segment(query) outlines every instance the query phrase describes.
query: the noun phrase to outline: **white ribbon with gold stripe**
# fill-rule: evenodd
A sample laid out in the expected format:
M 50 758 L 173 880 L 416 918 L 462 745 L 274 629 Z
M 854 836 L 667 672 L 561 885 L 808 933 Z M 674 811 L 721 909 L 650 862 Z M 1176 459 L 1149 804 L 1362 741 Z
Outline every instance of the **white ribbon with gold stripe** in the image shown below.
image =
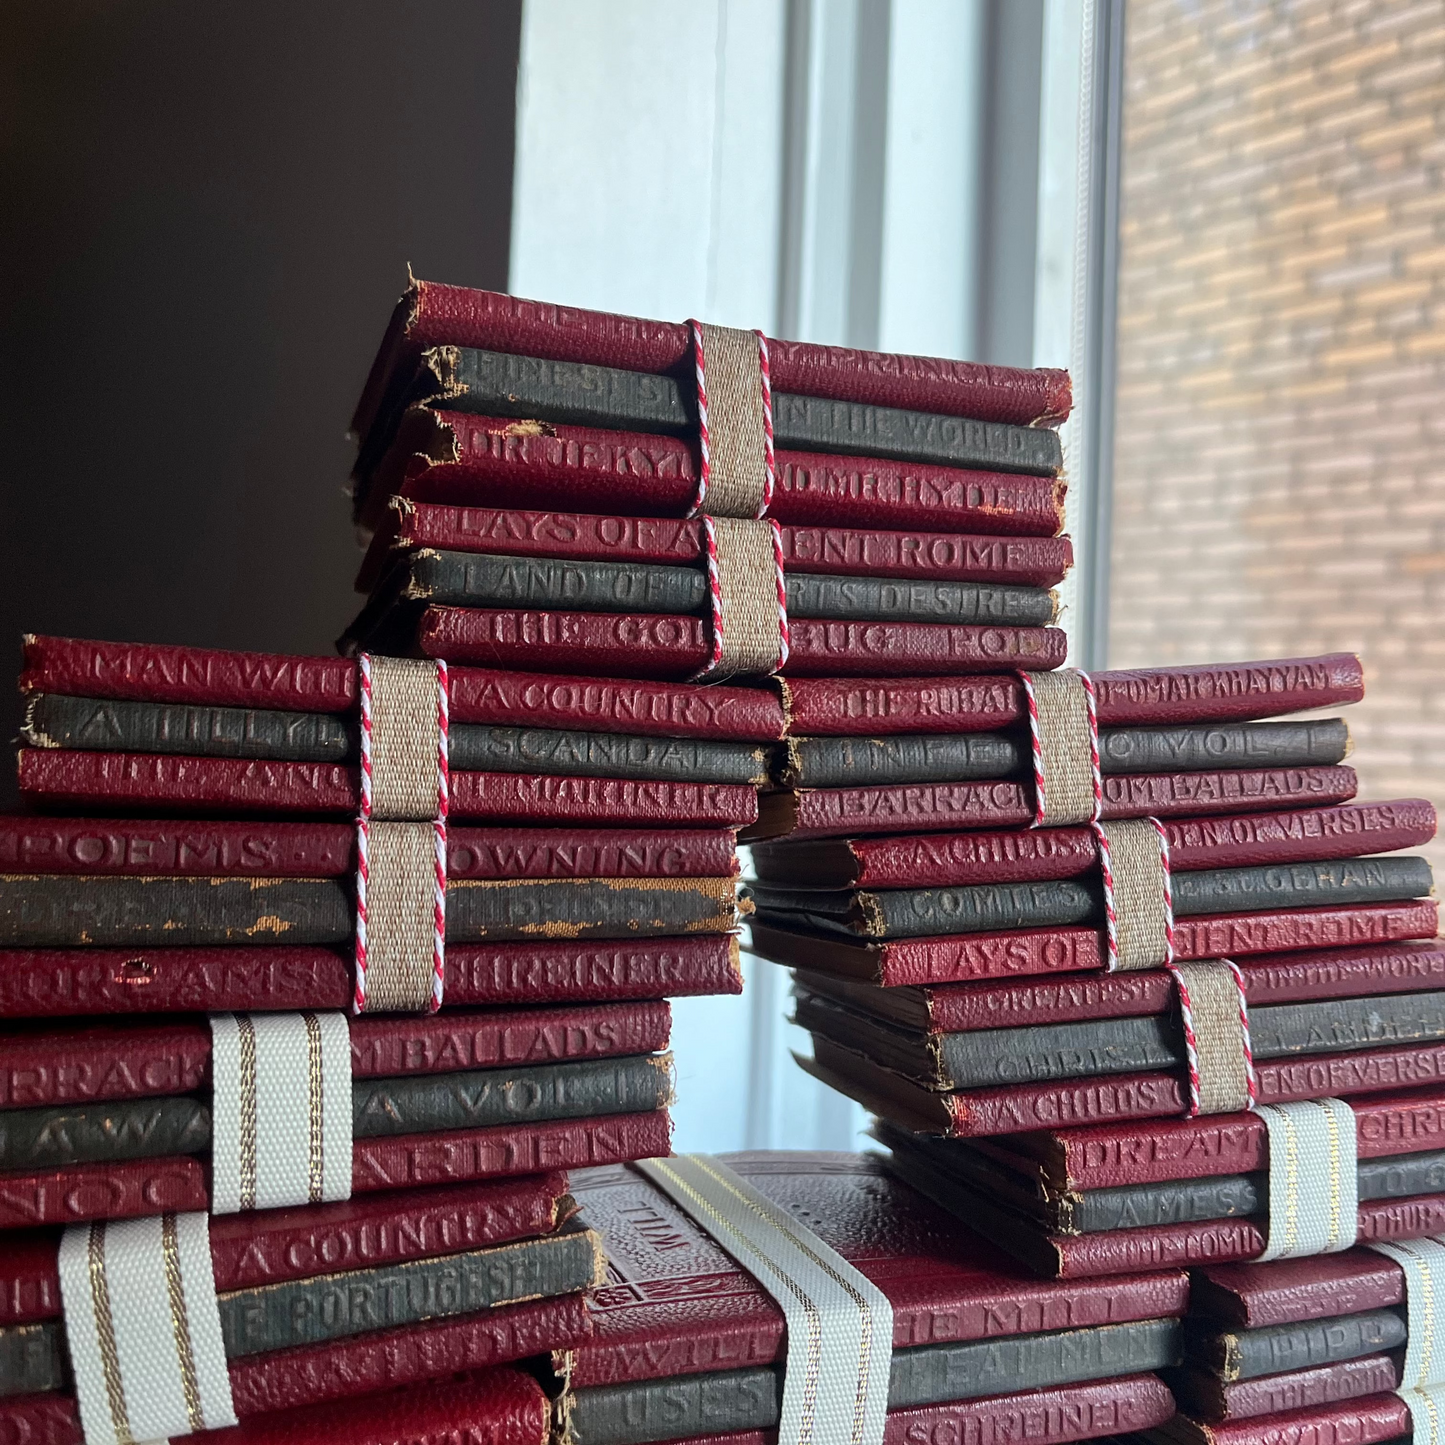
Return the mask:
M 351 1033 L 342 1013 L 309 1012 L 282 1014 L 212 1014 L 212 1214 L 345 1200 L 351 1196 L 352 1171 Z
M 1357 1144 L 1354 1111 L 1340 1098 L 1257 1107 L 1267 1127 L 1269 1146 L 1269 1208 L 1268 1241 L 1260 1262 L 1343 1251 L 1354 1244 L 1357 1231 Z
M 890 1375 L 893 1322 L 891 1304 L 879 1289 L 806 1226 L 747 1184 L 718 1160 L 705 1154 L 644 1161 L 636 1165 L 767 1291 L 782 1309 L 787 1323 L 787 1355 L 777 1445 L 881 1445 Z
M 86 1445 L 127 1445 L 236 1424 L 214 1283 L 206 1214 L 191 1213 L 71 1226 L 65 1232 L 58 1255 L 67 1342 Z
M 1404 1274 L 1408 1336 L 1400 1377 L 1400 1394 L 1445 1384 L 1445 1244 L 1438 1237 L 1399 1242 L 1376 1242 L 1367 1246 L 1399 1264 Z
M 1419 1389 L 1400 1388 L 1396 1392 L 1410 1408 L 1412 1427 L 1412 1445 L 1445 1445 L 1445 1384 Z

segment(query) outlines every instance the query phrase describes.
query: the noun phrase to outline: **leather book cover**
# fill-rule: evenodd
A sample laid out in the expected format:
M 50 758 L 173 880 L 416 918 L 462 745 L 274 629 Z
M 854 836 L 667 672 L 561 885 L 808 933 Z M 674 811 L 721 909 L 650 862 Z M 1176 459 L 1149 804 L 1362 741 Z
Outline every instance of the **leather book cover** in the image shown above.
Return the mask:
M 1361 701 L 1364 691 L 1361 663 L 1354 654 L 1333 654 L 1316 657 L 1094 673 L 1098 724 L 1113 727 L 1259 720 L 1288 713 Z M 995 676 L 951 683 L 939 678 L 803 679 L 787 684 L 792 736 L 828 735 L 846 736 L 990 730 L 1026 721 L 1021 687 L 1015 678 Z
M 554 1232 L 576 1213 L 564 1173 L 551 1171 L 534 1177 L 440 1187 L 322 1204 L 213 1216 L 208 1230 L 216 1288 L 221 1292 L 260 1288 L 279 1282 L 368 1268 L 501 1245 Z M 58 1269 L 59 1233 L 52 1229 L 33 1229 L 7 1236 L 0 1271 L 0 1325 L 9 1326 L 62 1318 L 63 1310 Z
M 1228 1383 L 1377 1354 L 1404 1347 L 1408 1337 L 1407 1321 L 1397 1309 L 1384 1308 L 1346 1313 L 1336 1311 L 1320 1319 L 1236 1331 L 1194 1321 L 1185 1335 L 1185 1362 Z
M 24 749 L 18 753 L 19 790 L 22 798 L 41 807 L 108 807 L 189 812 L 356 814 L 358 803 L 358 770 L 339 765 L 222 758 Z M 757 817 L 757 790 L 746 785 L 457 771 L 451 774 L 451 817 L 480 822 L 542 824 L 744 826 Z
M 671 1010 L 665 1002 L 637 1002 L 392 1016 L 349 1016 L 352 1079 L 460 1072 L 523 1063 L 561 1063 L 580 1059 L 655 1053 L 667 1048 Z M 13 1027 L 0 1037 L 0 1110 L 201 1092 L 210 1088 L 210 1030 L 203 1021 L 167 1022 L 139 1019 L 79 1026 Z
M 1216 1424 L 1326 1405 L 1395 1390 L 1399 1376 L 1393 1359 L 1386 1355 L 1375 1355 L 1228 1384 L 1202 1372 L 1185 1368 L 1167 1372 L 1167 1382 L 1182 1411 L 1205 1424 Z
M 1235 1330 L 1254 1330 L 1369 1310 L 1380 1310 L 1401 1303 L 1405 1296 L 1404 1274 L 1398 1263 L 1372 1250 L 1356 1248 L 1339 1253 L 1263 1263 L 1200 1266 L 1192 1280 L 1191 1312 Z
M 155 1013 L 349 1008 L 355 962 L 348 952 L 322 947 L 268 947 L 0 950 L 0 1012 L 17 1019 L 116 1013 Z M 452 945 L 446 951 L 445 996 L 447 1007 L 650 999 L 716 993 L 740 994 L 742 985 L 736 936 L 700 934 L 676 938 L 588 943 L 553 940 L 525 943 Z
M 96 1164 L 81 1164 L 30 1171 L 0 1172 L 0 1230 L 24 1230 L 39 1226 L 74 1223 L 93 1218 L 122 1218 L 166 1212 L 204 1211 L 210 1207 L 208 1172 L 202 1161 L 187 1155 Z
M 779 791 L 761 796 L 758 821 L 739 835 L 744 842 L 777 838 L 828 838 L 903 831 L 947 832 L 965 828 L 1018 827 L 1032 822 L 1034 814 L 1033 784 L 989 779 L 983 782 L 927 783 L 886 786 Z M 1153 816 L 1163 819 L 1268 811 L 1286 807 L 1327 806 L 1353 800 L 1359 784 L 1353 768 L 1335 766 L 1260 770 L 1224 770 L 1196 773 L 1114 775 L 1103 777 L 1103 817 L 1106 821 Z
M 808 989 L 866 1011 L 897 1026 L 946 1033 L 1043 1025 L 1095 1019 L 1119 1019 L 1168 1014 L 1175 1004 L 1174 984 L 1165 972 L 1152 969 L 1080 976 L 943 984 L 921 987 L 883 988 L 869 981 L 800 970 L 797 979 Z M 1431 942 L 1283 954 L 1238 961 L 1250 1008 L 1294 1002 L 1445 990 L 1445 944 Z
M 1185 1306 L 1187 1282 L 1180 1272 L 1137 1275 L 1127 1280 L 1089 1281 L 1060 1288 L 1029 1280 L 992 1248 L 888 1174 L 877 1159 L 841 1154 L 762 1153 L 723 1156 L 726 1163 L 776 1203 L 795 1212 L 888 1294 L 894 1310 L 894 1350 L 1178 1315 Z M 779 1356 L 784 1330 L 781 1312 L 766 1293 L 677 1207 L 634 1170 L 619 1168 L 574 1175 L 571 1182 L 585 1222 L 601 1234 L 609 1262 L 609 1281 L 592 1297 L 593 1338 L 577 1352 L 571 1381 L 576 1389 L 768 1364 Z
M 1180 1413 L 1147 1434 L 1150 1445 L 1372 1445 L 1411 1434 L 1410 1409 L 1398 1395 L 1380 1394 L 1359 1400 L 1324 1405 L 1210 1426 Z
M 404 386 L 422 351 L 437 345 L 467 345 L 549 359 L 687 376 L 693 360 L 690 326 L 524 300 L 510 295 L 413 279 L 397 303 L 353 417 L 353 433 L 363 437 L 397 384 Z M 768 340 L 771 383 L 776 390 L 827 399 L 906 407 L 1017 425 L 1055 425 L 1068 416 L 1072 396 L 1066 371 L 1029 370 L 865 351 L 804 342 Z
M 1006 931 L 877 942 L 796 931 L 755 918 L 751 921 L 752 951 L 775 962 L 892 987 L 939 984 L 1050 973 L 1070 973 L 1103 968 L 1100 932 L 1090 926 Z M 1439 904 L 1428 899 L 1403 903 L 1364 904 L 1357 907 L 1294 909 L 1177 920 L 1175 930 L 1176 957 L 1188 960 L 1364 946 L 1436 937 Z
M 415 630 L 415 644 L 424 655 L 461 663 L 519 668 L 538 663 L 554 670 L 594 673 L 611 669 L 633 677 L 680 681 L 691 678 L 711 655 L 710 625 L 702 618 L 654 614 L 590 613 L 434 606 L 425 609 Z M 1066 654 L 1065 634 L 1057 628 L 973 626 L 902 622 L 832 622 L 801 620 L 790 623 L 790 652 L 782 672 L 787 676 L 933 672 L 945 674 L 989 671 L 1004 666 L 1043 671 L 1061 666 Z M 342 639 L 352 651 L 365 647 L 365 637 Z
M 1088 827 L 1037 828 L 757 844 L 751 852 L 756 876 L 762 881 L 821 888 L 952 886 L 1068 878 L 1089 874 L 1098 866 L 1098 843 Z M 1364 856 L 1422 845 L 1434 837 L 1437 821 L 1434 806 L 1423 798 L 1219 817 L 1169 820 L 1164 825 L 1171 870 L 1181 871 Z
M 357 591 L 370 592 L 396 554 L 422 548 L 510 555 L 693 566 L 701 563 L 701 522 L 695 518 L 658 518 L 427 504 L 394 497 L 372 540 L 357 579 Z M 790 573 L 891 578 L 907 582 L 965 581 L 1051 588 L 1063 580 L 1073 560 L 1068 537 L 1008 537 L 789 525 L 779 528 L 785 569 Z

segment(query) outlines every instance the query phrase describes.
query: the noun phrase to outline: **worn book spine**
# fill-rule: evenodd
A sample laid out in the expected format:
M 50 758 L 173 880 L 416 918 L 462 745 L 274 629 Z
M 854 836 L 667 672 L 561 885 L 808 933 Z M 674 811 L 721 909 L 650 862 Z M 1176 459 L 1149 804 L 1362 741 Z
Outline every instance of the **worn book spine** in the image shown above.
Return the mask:
M 656 1001 L 472 1012 L 447 1012 L 398 1018 L 366 1014 L 350 1019 L 352 1078 L 380 1078 L 408 1074 L 438 1074 L 524 1063 L 560 1063 L 573 1060 L 653 1053 L 667 1048 L 670 1030 L 670 1008 L 665 1002 Z
M 1177 1184 L 1138 1185 L 1115 1190 L 1086 1191 L 1077 1197 L 1077 1203 L 1059 1205 L 1058 1214 L 1067 1217 L 1049 1222 L 1058 1232 L 1089 1233 L 1251 1216 L 1263 1209 L 1264 1183 L 1262 1176 L 1228 1175 L 1220 1177 Z
M 432 1320 L 351 1338 L 238 1359 L 229 1363 L 234 1409 L 242 1417 L 360 1395 L 389 1388 L 447 1379 L 453 1375 L 570 1348 L 587 1338 L 590 1326 L 581 1294 L 504 1307 L 455 1319 Z
M 777 1424 L 781 1400 L 781 1382 L 775 1369 L 754 1367 L 579 1389 L 571 1396 L 569 1422 L 571 1438 L 579 1445 L 631 1445 L 640 1440 L 679 1439 L 769 1428 Z
M 718 877 L 736 874 L 739 866 L 734 832 L 727 828 L 697 829 L 574 828 L 453 828 L 448 831 L 448 877 L 477 879 L 528 878 L 621 878 Z
M 1229 1384 L 1195 1370 L 1185 1369 L 1170 1372 L 1166 1379 L 1182 1410 L 1198 1420 L 1213 1424 L 1277 1414 L 1394 1391 L 1399 1375 L 1390 1356 L 1378 1355 Z
M 83 1445 L 84 1440 L 77 1404 L 72 1396 L 53 1392 L 0 1400 L 0 1438 L 15 1445 Z
M 1434 938 L 1438 929 L 1438 904 L 1432 899 L 1408 902 L 1348 905 L 1260 911 L 1252 914 L 1223 914 L 1211 917 L 1177 919 L 1175 927 L 1176 956 L 1187 960 L 1279 953 L 1294 950 L 1328 949 Z
M 357 750 L 349 724 L 328 714 L 76 697 L 38 692 L 27 697 L 20 737 L 28 746 L 38 748 L 197 755 L 321 762 L 353 761 Z
M 98 1025 L 78 1029 L 48 1028 L 44 1031 L 12 1031 L 0 1041 L 0 1109 L 30 1109 L 115 1099 L 190 1093 L 203 1087 L 209 1081 L 210 1031 L 202 1022 L 157 1022 L 144 1029 Z
M 452 722 L 607 732 L 683 738 L 692 737 L 764 742 L 780 739 L 786 729 L 779 694 L 773 688 L 720 685 L 703 687 L 622 679 L 511 672 L 487 668 L 458 668 L 450 671 L 450 707 Z
M 801 738 L 788 741 L 778 752 L 777 780 L 784 786 L 796 788 L 843 788 L 899 782 L 936 782 L 1003 778 L 1019 773 L 1026 760 L 1026 744 L 1012 737 L 988 733 L 945 737 L 930 735 L 890 738 Z
M 42 1226 L 67 1225 L 95 1218 L 123 1218 L 162 1212 L 204 1211 L 209 1208 L 208 1170 L 202 1161 L 186 1155 L 163 1158 L 9 1171 L 0 1176 L 0 1230 L 24 1230 Z
M 1192 723 L 1249 721 L 1309 709 L 1358 702 L 1364 695 L 1360 660 L 1350 653 L 1313 658 L 1093 673 L 1100 727 L 1155 726 Z M 792 731 L 796 736 L 973 731 L 996 729 L 1027 721 L 1022 690 L 1016 679 L 996 676 L 952 683 L 939 678 L 801 679 L 789 684 Z
M 453 724 L 449 736 L 450 767 L 469 771 L 587 776 L 762 786 L 768 779 L 768 747 L 716 740 L 675 739 L 594 732 L 553 731 L 549 729 Z
M 1395 1349 L 1405 1344 L 1408 1332 L 1405 1320 L 1394 1310 L 1386 1309 L 1338 1315 L 1328 1319 L 1278 1325 L 1253 1330 L 1219 1333 L 1205 1328 L 1186 1335 L 1186 1360 L 1228 1382 L 1332 1363 Z
M 1400 1265 L 1372 1251 L 1355 1249 L 1339 1254 L 1309 1257 L 1298 1261 L 1278 1261 L 1279 1270 L 1260 1270 L 1230 1266 L 1203 1266 L 1194 1276 L 1191 1311 L 1224 1327 L 1252 1329 L 1274 1324 L 1291 1323 L 1395 1305 L 1404 1299 L 1404 1278 Z
M 1301 907 L 1395 901 L 1422 897 L 1432 892 L 1433 880 L 1429 862 L 1416 856 L 1314 861 L 1275 866 L 1221 869 L 1182 873 L 1173 880 L 1173 903 L 1176 916 L 1252 910 L 1264 907 Z
M 293 945 L 343 943 L 351 937 L 355 911 L 349 887 L 334 879 L 192 878 L 38 875 L 0 875 L 0 944 L 7 947 L 98 945 L 115 947 L 161 943 L 169 946 L 272 943 Z
M 1205 1428 L 1180 1414 L 1164 1428 L 1151 1432 L 1150 1440 L 1160 1445 L 1262 1445 L 1371 1445 L 1411 1434 L 1410 1409 L 1402 1398 L 1391 1393 L 1361 1399 L 1297 1410 L 1281 1416 L 1259 1417 Z
M 1219 768 L 1269 768 L 1339 764 L 1351 750 L 1347 724 L 1338 718 L 1307 722 L 1218 724 L 1211 726 L 1163 728 L 1104 728 L 1100 730 L 1100 765 L 1102 772 L 1115 774 L 1190 771 Z
M 1066 633 L 1055 627 L 947 625 L 916 622 L 828 622 L 805 619 L 790 622 L 790 652 L 782 673 L 788 676 L 908 675 L 925 671 L 942 675 L 994 671 L 1002 667 L 1026 670 L 1049 670 L 1063 665 L 1067 651 Z
M 448 941 L 469 942 L 524 940 L 532 936 L 565 939 L 633 937 L 650 933 L 727 932 L 736 926 L 739 912 L 735 881 L 731 876 L 717 879 L 498 880 L 494 881 L 459 880 L 448 884 L 446 930 Z
M 0 1114 L 0 1169 L 29 1171 L 79 1164 L 130 1160 L 200 1152 L 210 1147 L 211 1119 L 207 1105 L 191 1097 L 111 1100 L 103 1103 L 7 1110 Z
M 13 873 L 292 877 L 333 877 L 354 869 L 355 828 L 347 824 L 314 822 L 301 823 L 198 820 L 193 823 L 124 819 L 85 819 L 17 815 L 0 817 L 0 871 Z
M 546 1238 L 345 1272 L 285 1281 L 259 1287 L 220 1292 L 218 1299 L 223 1344 L 228 1360 L 435 1319 L 470 1314 L 533 1299 L 543 1299 L 584 1290 L 599 1284 L 600 1243 L 589 1230 L 569 1230 Z
M 891 1364 L 889 1406 L 899 1408 L 1010 1393 L 1162 1368 L 1179 1362 L 1181 1344 L 1179 1320 L 1162 1319 L 1080 1328 L 1048 1333 L 933 1345 L 930 1349 L 894 1351 Z
M 1057 604 L 1052 592 L 1033 587 L 988 585 L 970 582 L 902 581 L 793 573 L 785 574 L 789 618 L 849 620 L 917 621 L 1026 626 L 1050 626 L 1057 618 Z
M 249 812 L 355 813 L 358 801 L 357 769 L 335 764 L 101 752 L 80 752 L 25 748 L 18 755 L 19 790 L 23 798 L 41 805 L 153 807 L 159 805 L 181 813 L 217 810 Z
M 454 1130 L 394 1137 L 365 1137 L 355 1140 L 353 1158 L 353 1189 L 358 1193 L 533 1174 L 548 1169 L 580 1169 L 666 1155 L 671 1152 L 670 1123 L 665 1108 L 645 1112 Z
M 456 771 L 451 776 L 452 817 L 491 823 L 646 826 L 709 826 L 744 827 L 757 819 L 758 791 L 750 785 L 651 779 L 615 779 L 554 775 Z
M 18 684 L 22 693 L 48 692 L 84 697 L 342 714 L 356 707 L 356 664 L 334 657 L 308 657 L 153 644 L 101 642 L 27 634 L 23 640 L 23 667 Z
M 64 1385 L 66 1376 L 60 1327 L 53 1322 L 0 1327 L 0 1399 L 57 1390 Z
M 658 1110 L 670 1101 L 671 1058 L 665 1055 L 620 1058 L 562 1064 L 356 1081 L 352 1087 L 354 1138 L 370 1138 Z
M 595 515 L 566 511 L 509 510 L 414 503 L 397 497 L 378 531 L 358 580 L 358 590 L 368 591 L 379 578 L 386 558 L 398 551 L 421 548 L 604 561 L 623 561 L 681 566 L 702 562 L 701 525 L 697 519 Z M 847 528 L 786 526 L 779 528 L 784 564 L 790 574 L 829 573 L 844 576 L 896 578 L 905 581 L 958 581 L 1049 588 L 1062 581 L 1073 559 L 1068 538 L 997 537 L 908 531 L 869 531 Z

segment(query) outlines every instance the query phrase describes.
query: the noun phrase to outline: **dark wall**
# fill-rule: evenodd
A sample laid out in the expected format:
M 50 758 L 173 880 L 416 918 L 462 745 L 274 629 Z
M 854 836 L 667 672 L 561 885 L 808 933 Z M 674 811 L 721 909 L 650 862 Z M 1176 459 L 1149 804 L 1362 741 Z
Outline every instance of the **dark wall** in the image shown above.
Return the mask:
M 122 5 L 38 0 L 5 6 L 0 58 L 0 295 L 4 319 L 0 355 L 0 737 L 14 737 L 19 715 L 10 681 L 22 631 L 271 650 L 326 652 L 356 603 L 350 586 L 358 555 L 343 490 L 353 448 L 344 436 L 353 403 L 410 261 L 421 276 L 502 289 L 506 284 L 520 0 L 251 0 L 230 6 L 183 0 L 128 0 Z M 0 766 L 0 798 L 13 798 L 13 769 Z

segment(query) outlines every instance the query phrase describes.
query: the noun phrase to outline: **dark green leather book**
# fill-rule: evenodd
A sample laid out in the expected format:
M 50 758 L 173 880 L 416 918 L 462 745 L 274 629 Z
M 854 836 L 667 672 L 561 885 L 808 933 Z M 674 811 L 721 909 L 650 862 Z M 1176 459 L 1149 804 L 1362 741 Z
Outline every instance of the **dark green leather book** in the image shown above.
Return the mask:
M 431 355 L 442 386 L 433 402 L 452 410 L 626 430 L 685 433 L 696 427 L 695 397 L 690 387 L 682 387 L 671 378 L 584 364 L 543 360 L 465 348 L 446 348 Z M 860 403 L 845 403 L 776 392 L 772 396 L 775 446 L 786 449 L 883 457 L 969 469 L 1054 476 L 1062 469 L 1062 445 L 1053 429 L 990 423 Z
M 224 1349 L 228 1359 L 342 1338 L 374 1330 L 389 1329 L 431 1319 L 470 1314 L 510 1304 L 578 1292 L 601 1283 L 604 1270 L 597 1235 L 581 1228 L 570 1228 L 553 1235 L 512 1244 L 220 1293 L 218 1299 Z
M 995 624 L 1003 626 L 1049 626 L 1056 621 L 1057 603 L 1053 593 L 1041 588 L 949 582 L 913 582 L 882 578 L 867 578 L 788 572 L 785 577 L 789 616 L 831 620 L 899 620 L 961 624 Z
M 1163 1368 L 1179 1363 L 1182 1327 L 1177 1319 L 1159 1319 L 895 1350 L 890 1363 L 889 1411 L 1033 1390 Z M 681 1376 L 576 1391 L 570 1425 L 576 1445 L 643 1445 L 647 1442 L 770 1428 L 777 1424 L 780 1400 L 775 1370 L 756 1368 L 703 1375 Z
M 351 880 L 37 875 L 0 875 L 0 947 L 268 944 L 295 945 L 343 944 L 354 936 L 354 904 Z M 730 931 L 739 917 L 733 878 L 666 878 L 660 879 L 452 880 L 447 891 L 447 940 L 454 942 L 601 938 Z
M 746 743 L 529 728 L 456 724 L 450 730 L 449 763 L 455 770 L 667 780 L 760 786 L 768 781 L 770 748 Z
M 54 1106 L 0 1111 L 0 1170 L 27 1170 L 195 1153 L 210 1148 L 211 1128 L 209 1108 L 197 1099 L 180 1096 L 112 1101 L 74 1106 Z
M 58 1390 L 65 1384 L 66 1374 L 64 1360 L 63 1327 L 56 1320 L 0 1328 L 0 1398 Z
M 1220 1332 L 1207 1326 L 1192 1326 L 1186 1334 L 1185 1357 L 1189 1364 L 1228 1382 L 1314 1367 L 1397 1348 L 1406 1344 L 1408 1331 L 1403 1317 L 1393 1309 L 1380 1309 L 1299 1323 L 1292 1323 L 1241 1331 Z
M 761 920 L 853 937 L 886 940 L 1001 929 L 1053 926 L 1103 921 L 1101 885 L 1096 879 L 915 889 L 838 891 L 789 889 L 758 881 L 748 886 Z M 1172 883 L 1175 916 L 1186 916 L 1406 900 L 1428 896 L 1433 885 L 1429 863 L 1419 857 L 1377 857 L 1174 873 Z
M 950 1091 L 1165 1069 L 1187 1062 L 1177 1015 L 1119 1019 L 942 1034 L 902 1029 L 800 988 L 794 993 L 797 1023 L 862 1052 L 884 1066 Z M 1445 993 L 1435 992 L 1275 1005 L 1250 1010 L 1252 1056 L 1257 1061 L 1434 1041 L 1445 1038 Z
M 84 698 L 40 693 L 28 698 L 20 736 L 31 747 L 334 762 L 352 761 L 356 756 L 354 726 L 344 719 L 324 714 Z
M 353 1135 L 359 1138 L 430 1132 L 656 1110 L 670 1103 L 671 1055 L 622 1057 L 563 1064 L 353 1081 Z
M 1031 763 L 1027 734 L 978 734 L 958 736 L 908 735 L 880 738 L 813 737 L 794 740 L 780 756 L 780 781 L 785 786 L 819 788 L 969 780 L 986 777 L 1028 776 Z M 1102 729 L 1100 735 L 1100 770 L 1107 775 L 1335 765 L 1350 751 L 1346 724 L 1333 720 L 1319 723 L 1260 723 L 1166 728 Z M 992 746 L 997 771 L 977 772 L 978 760 Z

